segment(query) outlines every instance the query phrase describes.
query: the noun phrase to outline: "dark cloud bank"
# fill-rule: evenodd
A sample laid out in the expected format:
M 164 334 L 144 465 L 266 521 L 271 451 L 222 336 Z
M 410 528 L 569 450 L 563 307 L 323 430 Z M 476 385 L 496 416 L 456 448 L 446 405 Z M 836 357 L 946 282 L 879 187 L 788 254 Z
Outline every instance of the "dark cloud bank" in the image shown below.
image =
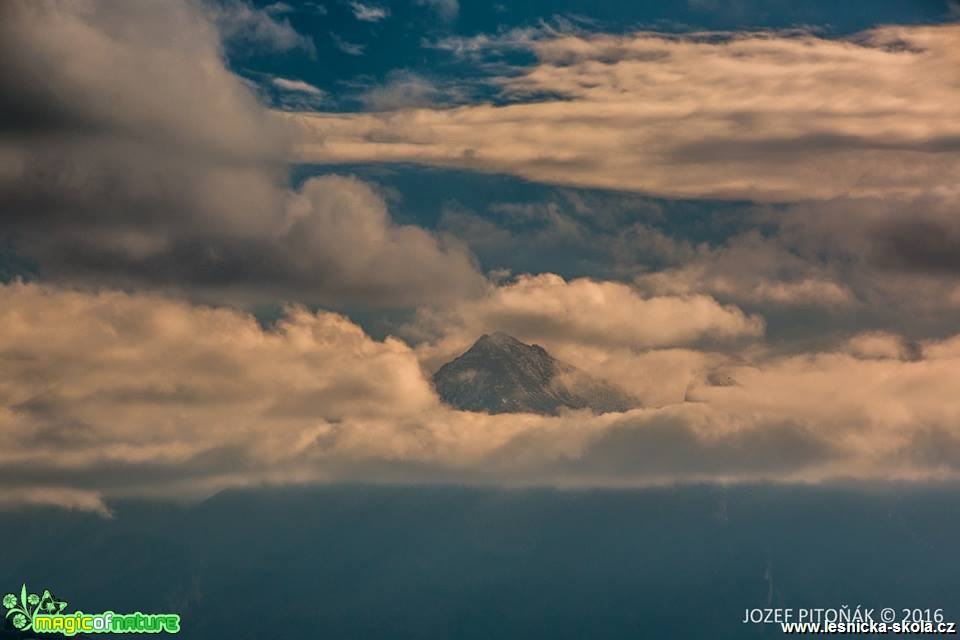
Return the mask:
M 73 283 L 167 288 L 206 298 L 245 303 L 290 299 L 331 304 L 405 305 L 477 291 L 483 281 L 460 245 L 449 244 L 418 229 L 393 224 L 380 197 L 365 184 L 332 176 L 308 183 L 299 192 L 288 189 L 287 162 L 291 131 L 259 104 L 253 92 L 226 68 L 219 26 L 229 36 L 280 47 L 296 46 L 287 26 L 241 3 L 218 4 L 212 16 L 201 4 L 157 2 L 14 2 L 3 4 L 0 85 L 3 140 L 0 144 L 0 210 L 4 219 L 3 238 L 20 256 L 38 262 L 45 278 Z

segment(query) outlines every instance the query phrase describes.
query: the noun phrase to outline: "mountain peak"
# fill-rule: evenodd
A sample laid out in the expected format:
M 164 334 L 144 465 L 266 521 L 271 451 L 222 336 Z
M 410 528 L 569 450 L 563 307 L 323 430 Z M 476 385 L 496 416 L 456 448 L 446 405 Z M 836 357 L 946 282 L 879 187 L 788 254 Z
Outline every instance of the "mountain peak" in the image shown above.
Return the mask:
M 522 342 L 506 333 L 501 331 L 496 331 L 490 334 L 484 334 L 480 336 L 474 344 L 474 346 L 492 345 L 493 346 L 522 345 L 524 344 Z
M 475 351 L 484 352 L 496 352 L 520 354 L 523 353 L 536 354 L 537 356 L 547 353 L 538 345 L 529 345 L 524 343 L 518 339 L 502 331 L 495 332 L 481 335 L 464 355 L 468 354 Z
M 442 401 L 461 410 L 494 413 L 513 413 L 526 412 L 555 415 L 563 409 L 590 409 L 597 413 L 626 410 L 638 406 L 638 402 L 623 391 L 607 382 L 593 377 L 573 366 L 553 358 L 547 351 L 538 345 L 529 345 L 501 331 L 483 335 L 463 354 L 440 368 L 432 378 Z

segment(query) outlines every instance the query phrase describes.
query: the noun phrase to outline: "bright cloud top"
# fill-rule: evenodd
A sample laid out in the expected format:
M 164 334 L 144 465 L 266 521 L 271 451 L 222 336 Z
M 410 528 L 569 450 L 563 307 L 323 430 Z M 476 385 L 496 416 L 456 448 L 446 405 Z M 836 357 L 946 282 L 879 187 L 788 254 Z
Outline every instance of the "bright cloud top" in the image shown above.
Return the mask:
M 530 33 L 509 36 L 511 46 L 530 48 L 539 59 L 536 65 L 497 80 L 506 97 L 528 101 L 500 106 L 483 104 L 450 109 L 413 109 L 377 114 L 300 114 L 299 158 L 319 162 L 414 162 L 511 173 L 535 180 L 561 184 L 630 190 L 671 197 L 740 198 L 778 201 L 833 198 L 843 196 L 908 198 L 924 194 L 956 195 L 960 152 L 960 86 L 954 79 L 960 59 L 958 24 L 932 27 L 886 27 L 843 40 L 832 40 L 805 33 L 706 34 L 674 37 L 645 32 L 626 36 L 549 34 L 541 39 Z M 486 37 L 456 48 L 477 55 L 497 47 L 499 41 Z
M 724 306 L 705 295 L 643 297 L 630 286 L 622 283 L 581 278 L 569 282 L 554 274 L 522 275 L 502 286 L 491 288 L 487 296 L 442 308 L 421 309 L 416 328 L 443 334 L 440 340 L 424 345 L 420 352 L 430 367 L 435 366 L 465 350 L 480 334 L 501 330 L 524 340 L 539 340 L 547 347 L 563 351 L 565 345 L 574 344 L 602 349 L 619 348 L 637 350 L 686 345 L 703 340 L 725 340 L 737 338 L 755 338 L 762 335 L 765 322 L 758 316 L 748 316 L 735 306 Z

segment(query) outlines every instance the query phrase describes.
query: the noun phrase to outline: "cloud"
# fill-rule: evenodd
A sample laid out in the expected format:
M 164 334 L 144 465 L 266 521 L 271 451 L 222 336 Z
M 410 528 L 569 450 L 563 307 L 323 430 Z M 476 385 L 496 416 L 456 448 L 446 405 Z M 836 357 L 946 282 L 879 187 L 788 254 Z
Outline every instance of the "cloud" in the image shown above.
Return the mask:
M 480 334 L 502 330 L 524 341 L 539 343 L 556 355 L 600 376 L 614 379 L 644 399 L 650 400 L 649 378 L 643 375 L 638 382 L 630 370 L 637 365 L 637 354 L 648 349 L 680 346 L 713 341 L 750 340 L 762 336 L 765 325 L 761 317 L 744 315 L 737 307 L 721 305 L 707 295 L 644 297 L 631 287 L 621 283 L 580 278 L 568 281 L 554 274 L 523 275 L 489 290 L 486 296 L 454 305 L 422 308 L 414 322 L 406 328 L 407 335 L 422 342 L 417 349 L 424 366 L 431 371 L 466 349 Z M 673 359 L 693 363 L 683 352 L 673 352 Z M 659 360 L 668 367 L 667 356 L 661 353 Z M 689 376 L 689 368 L 685 365 L 679 375 Z M 701 366 L 707 358 L 693 358 Z M 681 394 L 685 383 L 674 390 Z
M 670 236 L 660 264 L 639 265 L 633 273 L 633 284 L 648 295 L 706 294 L 767 316 L 770 324 L 818 340 L 826 331 L 869 327 L 904 333 L 913 337 L 944 334 L 954 330 L 951 315 L 960 303 L 960 266 L 954 258 L 960 247 L 960 227 L 956 215 L 958 198 L 931 196 L 908 200 L 864 198 L 847 198 L 777 207 L 750 207 L 738 215 L 737 226 L 721 240 L 695 245 L 683 237 Z
M 315 86 L 301 80 L 295 80 L 279 77 L 275 77 L 271 79 L 273 85 L 283 90 L 303 93 L 314 96 L 320 96 L 325 95 L 323 91 Z
M 480 104 L 451 109 L 406 109 L 384 114 L 300 114 L 299 159 L 320 162 L 411 162 L 508 173 L 549 183 L 635 191 L 669 197 L 748 199 L 767 201 L 815 200 L 841 197 L 914 198 L 927 194 L 956 195 L 955 175 L 960 166 L 960 86 L 945 80 L 958 63 L 956 46 L 960 26 L 884 27 L 845 39 L 824 39 L 808 33 L 697 34 L 682 36 L 642 33 L 617 36 L 557 30 L 512 33 L 445 44 L 452 53 L 481 61 L 507 46 L 532 50 L 539 62 L 495 77 L 509 105 Z
M 294 111 L 321 107 L 329 101 L 329 97 L 326 92 L 317 87 L 302 80 L 290 79 L 272 75 L 269 79 L 270 88 L 254 86 L 254 89 L 266 100 L 270 102 L 277 108 Z
M 295 12 L 295 9 L 290 5 L 284 2 L 280 2 L 278 1 L 265 6 L 263 9 L 266 13 L 273 15 L 277 15 L 291 13 Z
M 457 307 L 425 312 L 424 318 L 448 327 L 453 320 L 459 325 L 467 325 L 476 334 L 499 329 L 520 337 L 536 335 L 540 340 L 553 334 L 592 344 L 620 345 L 641 348 L 675 345 L 689 343 L 705 338 L 725 339 L 763 335 L 762 318 L 747 316 L 735 307 L 723 307 L 707 296 L 645 298 L 627 284 L 581 278 L 568 281 L 554 274 L 520 275 L 511 282 L 493 289 L 482 299 L 466 301 Z
M 552 354 L 596 376 L 615 382 L 650 407 L 682 402 L 688 387 L 731 359 L 719 352 L 698 350 L 690 347 L 742 346 L 763 337 L 764 320 L 703 295 L 660 296 L 646 297 L 625 283 L 578 278 L 568 281 L 554 274 L 520 275 L 489 290 L 485 296 L 469 301 L 442 306 L 421 307 L 415 319 L 400 332 L 416 344 L 416 351 L 425 370 L 432 372 L 467 349 L 482 334 L 502 330 L 526 342 L 542 345 Z
M 78 490 L 70 488 L 47 487 L 31 488 L 13 488 L 5 489 L 0 496 L 0 508 L 16 508 L 24 505 L 39 506 L 49 506 L 67 509 L 85 511 L 96 513 L 106 518 L 112 518 L 112 513 L 100 494 L 95 491 Z
M 276 2 L 259 9 L 241 0 L 215 0 L 205 5 L 206 11 L 228 43 L 242 44 L 235 53 L 248 52 L 252 49 L 282 52 L 300 50 L 312 56 L 316 56 L 316 49 L 312 39 L 297 32 L 286 17 L 278 20 L 277 16 L 292 12 L 292 7 L 282 2 Z
M 431 105 L 439 102 L 442 96 L 441 91 L 429 80 L 417 74 L 407 71 L 395 71 L 390 73 L 383 84 L 371 87 L 360 94 L 359 99 L 366 109 L 372 111 L 390 111 L 398 109 Z
M 576 18 L 555 15 L 548 20 L 539 20 L 535 25 L 499 29 L 494 33 L 478 33 L 470 36 L 450 35 L 434 40 L 426 40 L 421 44 L 425 47 L 448 52 L 459 58 L 466 59 L 485 68 L 503 68 L 503 58 L 507 55 L 532 49 L 537 41 L 570 35 L 585 33 Z M 501 11 L 496 5 L 494 10 Z
M 617 235 L 594 232 L 554 203 L 532 204 L 495 203 L 482 212 L 475 212 L 455 202 L 448 202 L 443 206 L 438 228 L 463 240 L 484 264 L 515 271 L 532 273 L 553 271 L 602 277 L 609 277 L 616 267 L 610 258 L 619 255 L 617 251 L 619 241 L 627 231 L 622 228 Z
M 338 49 L 347 54 L 353 56 L 360 56 L 364 54 L 367 45 L 349 42 L 345 40 L 338 35 L 331 32 L 330 35 L 334 44 Z
M 197 298 L 243 304 L 272 303 L 293 299 L 309 303 L 411 306 L 433 296 L 456 297 L 481 290 L 483 281 L 465 248 L 414 227 L 392 224 L 383 200 L 358 181 L 332 177 L 290 189 L 287 161 L 292 133 L 285 122 L 262 107 L 249 87 L 225 67 L 219 28 L 194 3 L 149 1 L 133 3 L 7 2 L 0 31 L 0 126 L 5 134 L 0 149 L 0 206 L 5 224 L 0 239 L 22 258 L 38 263 L 41 277 L 49 281 L 178 291 Z M 238 12 L 244 25 L 256 13 L 244 4 L 216 4 L 218 22 Z M 309 85 L 279 78 L 279 86 L 317 96 Z M 365 243 L 350 250 L 350 240 Z
M 958 27 L 887 27 L 842 41 L 801 33 L 598 36 L 556 26 L 446 43 L 450 51 L 483 64 L 489 53 L 531 49 L 539 63 L 497 80 L 509 105 L 424 108 L 441 91 L 417 76 L 397 75 L 365 97 L 374 114 L 285 115 L 269 112 L 224 62 L 224 46 L 245 40 L 270 51 L 306 51 L 310 46 L 273 9 L 152 1 L 132 3 L 12 2 L 0 8 L 0 241 L 37 269 L 40 283 L 0 284 L 0 483 L 7 504 L 49 504 L 108 513 L 107 500 L 124 495 L 203 495 L 231 485 L 352 480 L 576 484 L 637 484 L 681 481 L 810 480 L 837 478 L 957 478 L 960 337 L 919 340 L 902 328 L 929 320 L 940 337 L 954 332 L 947 310 L 960 306 L 956 171 L 956 48 L 947 44 Z M 817 200 L 744 209 L 734 228 L 702 244 L 654 226 L 666 209 L 628 196 L 605 209 L 585 195 L 569 194 L 567 209 L 551 203 L 494 203 L 483 216 L 448 204 L 437 233 L 395 221 L 378 187 L 347 175 L 314 176 L 291 187 L 288 165 L 298 135 L 306 131 L 305 158 L 325 161 L 404 160 L 514 173 L 534 179 L 694 197 Z M 622 414 L 488 415 L 459 412 L 439 404 L 428 374 L 486 331 L 504 330 L 637 394 L 646 407 Z M 572 247 L 586 262 L 605 256 L 617 281 L 542 273 L 483 277 L 465 241 L 489 254 L 549 249 L 572 263 Z M 833 322 L 814 348 L 763 343 L 768 311 L 804 322 L 810 307 L 845 316 L 866 332 Z M 373 339 L 349 319 L 315 305 L 411 308 L 399 338 Z M 235 307 L 299 300 L 268 328 Z M 300 80 L 273 78 L 274 89 L 316 98 L 321 90 Z
M 899 216 L 880 221 L 870 230 L 872 255 L 868 256 L 877 266 L 917 273 L 936 275 L 960 276 L 960 227 L 953 212 L 947 215 L 931 215 L 927 215 Z
M 192 306 L 184 302 L 150 295 L 107 292 L 92 294 L 17 283 L 0 288 L 5 326 L 0 344 L 6 366 L 0 384 L 0 432 L 13 443 L 3 452 L 4 486 L 33 488 L 122 491 L 125 483 L 136 491 L 166 490 L 180 478 L 198 483 L 245 473 L 271 459 L 279 460 L 295 453 L 339 420 L 406 419 L 436 402 L 411 350 L 394 339 L 376 343 L 342 315 L 292 308 L 273 330 L 263 330 L 253 317 L 231 310 Z
M 718 247 L 701 246 L 682 257 L 679 265 L 637 275 L 635 280 L 641 289 L 654 294 L 667 295 L 706 293 L 725 299 L 767 308 L 817 307 L 846 309 L 858 305 L 857 297 L 839 273 L 832 271 L 830 266 L 796 254 L 777 236 L 768 238 L 753 230 L 737 235 Z
M 914 339 L 954 331 L 953 314 L 960 302 L 960 272 L 952 268 L 952 247 L 957 236 L 957 199 L 929 197 L 911 201 L 848 198 L 783 206 L 657 201 L 629 194 L 539 189 L 550 194 L 534 202 L 494 203 L 473 210 L 454 202 L 445 203 L 438 227 L 466 241 L 485 267 L 505 267 L 519 273 L 555 272 L 571 279 L 584 274 L 596 279 L 628 281 L 646 297 L 703 295 L 765 317 L 772 341 L 820 341 L 846 331 L 870 328 L 902 333 Z
M 351 1 L 350 6 L 356 19 L 361 21 L 370 22 L 378 22 L 390 16 L 387 8 L 371 4 L 367 4 L 357 1 Z
M 960 247 L 960 223 L 956 215 L 960 198 L 931 194 L 914 200 L 872 199 L 842 199 L 817 205 L 802 204 L 789 208 L 788 213 L 778 221 L 778 242 L 810 263 L 819 263 L 834 273 L 834 278 L 842 281 L 873 311 L 886 309 L 890 316 L 899 310 L 902 316 L 901 326 L 907 326 L 911 317 L 939 320 L 939 334 L 952 329 L 943 314 L 945 310 L 955 309 L 960 301 L 960 265 L 954 257 Z
M 918 359 L 922 356 L 918 344 L 905 341 L 901 336 L 880 331 L 861 333 L 851 338 L 847 344 L 847 351 L 856 357 L 863 359 L 868 358 L 914 360 Z
M 435 11 L 440 19 L 447 21 L 451 21 L 457 18 L 460 9 L 459 0 L 416 0 L 416 4 L 429 7 Z
M 251 316 L 231 309 L 200 306 L 156 295 L 105 291 L 90 293 L 34 284 L 0 285 L 0 438 L 0 475 L 6 504 L 41 503 L 106 512 L 105 501 L 122 496 L 203 496 L 228 486 L 356 480 L 453 481 L 471 483 L 625 485 L 682 481 L 817 480 L 839 477 L 925 478 L 956 477 L 958 466 L 946 453 L 959 442 L 960 406 L 957 376 L 960 338 L 919 343 L 906 359 L 890 348 L 896 336 L 856 336 L 836 350 L 785 357 L 758 352 L 746 359 L 712 363 L 709 353 L 656 351 L 635 354 L 649 375 L 687 386 L 685 399 L 621 414 L 491 415 L 453 411 L 439 404 L 413 349 L 397 339 L 373 340 L 343 315 L 291 306 L 275 325 L 265 329 Z M 685 358 L 723 371 L 690 383 L 660 365 Z M 601 339 L 587 334 L 581 345 L 593 348 Z
M 941 342 L 931 341 L 906 350 L 891 348 L 898 340 L 889 336 L 866 335 L 853 337 L 847 350 L 778 358 L 759 366 L 734 367 L 729 372 L 737 384 L 720 387 L 704 386 L 691 392 L 690 398 L 724 412 L 749 413 L 762 422 L 789 420 L 803 423 L 823 434 L 829 434 L 831 445 L 840 449 L 861 452 L 861 464 L 884 460 L 892 476 L 902 474 L 932 477 L 951 471 L 952 464 L 930 458 L 928 453 L 918 456 L 912 449 L 918 439 L 927 439 L 932 433 L 949 440 L 955 438 L 953 425 L 960 407 L 949 398 L 955 397 L 949 371 L 956 359 L 956 338 Z M 864 472 L 865 467 L 854 465 L 846 471 L 852 475 Z M 909 468 L 924 456 L 928 456 L 918 468 Z
M 289 200 L 288 215 L 277 256 L 278 260 L 292 260 L 311 267 L 307 272 L 313 274 L 318 288 L 327 292 L 331 300 L 340 300 L 375 298 L 388 305 L 407 305 L 415 303 L 441 302 L 479 294 L 485 285 L 469 254 L 456 241 L 435 236 L 416 226 L 395 224 L 390 220 L 385 201 L 366 184 L 354 178 L 338 176 L 325 176 L 310 179 Z

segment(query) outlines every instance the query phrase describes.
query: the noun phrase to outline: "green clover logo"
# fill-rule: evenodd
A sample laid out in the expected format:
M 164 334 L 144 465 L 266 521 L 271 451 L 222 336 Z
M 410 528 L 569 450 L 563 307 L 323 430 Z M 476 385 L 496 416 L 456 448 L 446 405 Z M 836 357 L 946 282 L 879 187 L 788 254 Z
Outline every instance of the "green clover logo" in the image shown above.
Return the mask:
M 2 606 L 7 609 L 5 617 L 12 618 L 11 622 L 16 629 L 23 631 L 28 631 L 33 627 L 37 614 L 61 614 L 67 603 L 56 599 L 48 590 L 44 590 L 42 596 L 35 593 L 28 593 L 24 583 L 18 596 L 10 592 L 2 597 Z

